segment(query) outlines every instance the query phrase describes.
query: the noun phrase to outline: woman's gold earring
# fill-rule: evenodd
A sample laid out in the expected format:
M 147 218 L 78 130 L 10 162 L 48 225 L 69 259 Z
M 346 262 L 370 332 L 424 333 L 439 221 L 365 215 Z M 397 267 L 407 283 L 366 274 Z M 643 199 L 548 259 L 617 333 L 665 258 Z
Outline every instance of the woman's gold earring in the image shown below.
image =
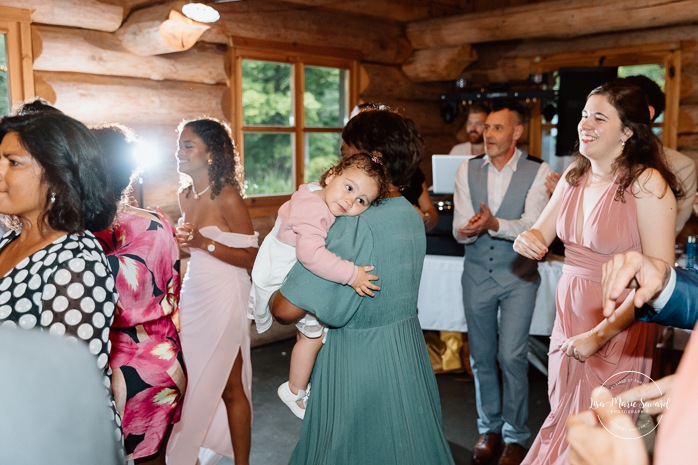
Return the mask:
M 211 163 L 213 163 L 211 158 L 208 159 L 208 164 L 209 166 L 213 164 Z

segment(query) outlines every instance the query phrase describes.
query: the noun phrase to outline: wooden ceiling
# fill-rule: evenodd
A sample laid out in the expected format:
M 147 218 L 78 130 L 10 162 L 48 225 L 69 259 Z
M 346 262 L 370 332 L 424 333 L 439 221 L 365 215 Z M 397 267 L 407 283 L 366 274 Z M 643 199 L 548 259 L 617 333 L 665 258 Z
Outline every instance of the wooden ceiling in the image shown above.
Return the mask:
M 223 15 L 232 14 L 238 9 L 254 8 L 270 12 L 275 9 L 279 10 L 324 10 L 331 12 L 356 15 L 374 19 L 380 19 L 393 22 L 404 23 L 444 17 L 448 16 L 489 11 L 494 9 L 543 3 L 552 0 L 349 0 L 285 0 L 278 2 L 270 2 L 266 0 L 207 0 Z M 162 0 L 102 0 L 103 3 L 122 6 L 128 11 L 132 11 L 162 3 Z
M 447 81 L 457 78 L 466 67 L 478 60 L 476 46 L 496 42 L 545 39 L 557 40 L 612 32 L 635 31 L 673 25 L 686 25 L 698 22 L 698 0 L 530 0 L 199 0 L 213 5 L 221 13 L 221 20 L 212 25 L 193 22 L 178 12 L 183 0 L 78 0 L 0 0 L 7 5 L 33 9 L 32 19 L 35 24 L 81 28 L 110 33 L 108 40 L 118 40 L 123 47 L 135 55 L 150 56 L 186 51 L 198 42 L 227 45 L 236 41 L 260 40 L 354 52 L 365 62 L 400 66 L 405 75 L 415 82 Z

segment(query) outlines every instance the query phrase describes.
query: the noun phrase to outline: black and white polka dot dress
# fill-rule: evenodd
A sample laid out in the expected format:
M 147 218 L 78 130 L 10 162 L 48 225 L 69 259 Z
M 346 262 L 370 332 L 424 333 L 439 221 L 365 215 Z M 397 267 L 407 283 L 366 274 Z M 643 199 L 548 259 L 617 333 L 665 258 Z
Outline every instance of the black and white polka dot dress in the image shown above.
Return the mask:
M 104 372 L 104 383 L 109 389 L 111 382 L 109 376 L 109 329 L 113 319 L 117 298 L 113 278 L 106 257 L 92 233 L 86 232 L 82 234 L 71 234 L 63 236 L 23 260 L 0 279 L 0 327 L 31 329 L 35 328 L 87 344 L 89 350 L 96 358 L 98 368 Z M 11 230 L 0 239 L 0 253 L 19 234 Z M 115 434 L 121 439 L 120 420 L 114 410 Z

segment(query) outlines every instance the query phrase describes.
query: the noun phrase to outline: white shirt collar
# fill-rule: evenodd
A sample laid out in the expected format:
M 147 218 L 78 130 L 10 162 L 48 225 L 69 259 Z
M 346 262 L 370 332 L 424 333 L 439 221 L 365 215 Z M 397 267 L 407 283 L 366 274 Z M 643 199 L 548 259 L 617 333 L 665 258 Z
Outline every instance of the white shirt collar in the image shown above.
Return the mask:
M 514 173 L 517 169 L 518 161 L 522 154 L 521 149 L 515 148 L 514 154 L 504 167 L 508 166 Z M 491 159 L 490 161 L 489 155 L 486 154 L 483 159 L 483 166 L 484 168 L 487 164 L 491 164 Z

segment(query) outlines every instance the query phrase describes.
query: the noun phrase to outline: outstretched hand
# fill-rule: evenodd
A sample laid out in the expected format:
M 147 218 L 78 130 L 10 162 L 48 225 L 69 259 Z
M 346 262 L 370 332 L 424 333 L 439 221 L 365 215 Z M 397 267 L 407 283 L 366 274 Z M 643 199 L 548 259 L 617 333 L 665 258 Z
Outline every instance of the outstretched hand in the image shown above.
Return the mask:
M 548 251 L 544 238 L 540 231 L 536 229 L 529 229 L 518 235 L 514 242 L 513 247 L 514 250 L 521 255 L 527 258 L 537 260 L 542 260 L 545 255 Z
M 366 296 L 374 297 L 374 293 L 371 291 L 379 291 L 380 287 L 371 282 L 379 279 L 379 277 L 372 274 L 368 274 L 368 272 L 373 270 L 375 266 L 358 266 L 359 272 L 356 279 L 351 285 L 358 294 L 363 297 Z
M 635 402 L 642 402 L 642 410 L 646 413 L 653 416 L 663 414 L 669 406 L 670 396 L 676 374 L 661 378 L 657 381 L 645 383 L 623 392 L 619 396 L 622 402 L 630 403 Z
M 627 253 L 615 255 L 612 260 L 604 264 L 602 268 L 602 290 L 603 314 L 611 321 L 615 320 L 616 301 L 626 288 L 637 288 L 633 302 L 636 307 L 641 307 L 650 300 L 656 297 L 667 284 L 670 276 L 670 265 L 661 260 L 645 256 L 637 252 L 627 252 Z
M 585 411 L 570 418 L 567 422 L 567 440 L 570 446 L 568 458 L 571 465 L 647 465 L 649 461 L 648 453 L 639 434 L 629 434 L 635 427 L 631 417 L 612 405 L 612 393 L 604 387 L 598 387 L 592 393 L 592 403 L 597 406 L 594 410 Z M 622 430 L 624 434 L 613 434 L 606 428 Z

